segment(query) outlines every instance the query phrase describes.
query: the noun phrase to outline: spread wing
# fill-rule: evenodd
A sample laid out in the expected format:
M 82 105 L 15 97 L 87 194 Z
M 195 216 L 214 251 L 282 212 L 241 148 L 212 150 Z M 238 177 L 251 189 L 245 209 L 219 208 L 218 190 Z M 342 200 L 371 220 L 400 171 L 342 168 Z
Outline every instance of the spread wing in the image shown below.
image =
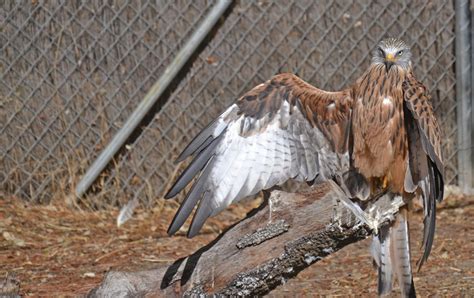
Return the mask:
M 351 103 L 350 90 L 338 92 L 328 92 L 315 88 L 294 75 L 288 74 L 281 74 L 254 88 L 239 99 L 195 137 L 179 157 L 178 162 L 193 155 L 193 161 L 177 180 L 164 198 L 172 198 L 190 183 L 193 178 L 198 177 L 177 212 L 167 232 L 172 235 L 182 226 L 196 205 L 198 205 L 188 232 L 188 238 L 196 235 L 208 217 L 216 214 L 232 203 L 263 190 L 283 183 L 292 178 L 301 181 L 313 181 L 317 176 L 326 179 L 342 174 L 349 166 L 347 147 L 351 113 Z
M 426 261 L 430 253 L 434 237 L 436 217 L 436 201 L 440 201 L 443 199 L 444 185 L 444 169 L 441 152 L 441 136 L 440 129 L 431 104 L 431 98 L 423 84 L 416 80 L 412 74 L 409 74 L 406 80 L 403 84 L 405 105 L 405 123 L 408 135 L 409 149 L 409 164 L 405 181 L 405 189 L 408 191 L 415 191 L 418 186 L 421 190 L 423 199 L 424 213 L 424 232 L 423 241 L 424 253 L 418 263 L 419 267 Z

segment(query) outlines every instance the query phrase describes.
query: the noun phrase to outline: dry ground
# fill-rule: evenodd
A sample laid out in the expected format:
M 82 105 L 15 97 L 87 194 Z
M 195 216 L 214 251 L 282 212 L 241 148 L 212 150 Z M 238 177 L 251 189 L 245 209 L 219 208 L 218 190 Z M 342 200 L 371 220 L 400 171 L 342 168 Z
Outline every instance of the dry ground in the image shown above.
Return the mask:
M 171 238 L 166 235 L 166 230 L 177 205 L 162 205 L 149 212 L 138 210 L 135 217 L 120 228 L 115 227 L 116 211 L 85 212 L 73 211 L 61 205 L 39 206 L 29 206 L 13 198 L 0 198 L 0 289 L 6 276 L 20 281 L 20 294 L 31 296 L 75 296 L 84 294 L 99 283 L 108 269 L 121 267 L 134 268 L 156 266 L 186 255 L 214 239 L 222 229 L 244 217 L 247 211 L 256 206 L 256 201 L 233 206 L 218 217 L 210 219 L 200 235 L 192 239 L 185 238 L 183 234 Z M 415 277 L 418 293 L 424 296 L 435 294 L 443 296 L 474 296 L 474 197 L 452 195 L 440 206 L 438 214 L 438 229 L 433 251 L 428 262 Z M 315 264 L 272 292 L 272 296 L 293 296 L 297 294 L 343 296 L 351 295 L 376 296 L 376 278 L 368 252 L 369 238 L 346 248 Z M 419 256 L 421 224 L 412 224 L 412 242 L 415 248 L 415 259 Z M 421 223 L 421 212 L 413 217 L 414 222 Z

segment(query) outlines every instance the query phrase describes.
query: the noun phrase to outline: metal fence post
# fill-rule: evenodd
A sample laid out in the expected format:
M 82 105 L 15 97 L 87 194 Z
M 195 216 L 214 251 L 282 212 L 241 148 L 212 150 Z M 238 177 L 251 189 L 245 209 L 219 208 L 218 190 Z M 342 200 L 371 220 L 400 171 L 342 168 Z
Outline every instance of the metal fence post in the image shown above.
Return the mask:
M 471 124 L 470 128 L 471 132 L 471 144 L 470 148 L 471 154 L 471 168 L 473 172 L 474 172 L 474 114 L 473 116 L 474 110 L 474 93 L 472 89 L 472 86 L 474 86 L 474 68 L 472 64 L 474 64 L 474 1 L 470 1 L 470 17 L 471 17 L 470 21 L 471 29 L 470 36 L 471 52 L 471 100 L 470 104 L 471 110 Z M 474 193 L 474 173 L 471 175 L 471 192 Z
M 458 164 L 459 172 L 458 177 L 459 185 L 464 193 L 471 192 L 473 185 L 472 134 L 472 98 L 471 75 L 471 44 L 470 35 L 471 31 L 470 24 L 470 1 L 466 0 L 458 0 L 455 2 L 456 20 L 456 73 L 457 81 L 456 86 L 457 108 L 458 138 Z
M 130 116 L 122 127 L 107 146 L 101 153 L 87 171 L 77 186 L 75 192 L 77 197 L 82 196 L 89 188 L 113 157 L 123 145 L 161 95 L 166 89 L 197 48 L 232 2 L 232 0 L 220 0 L 209 13 L 205 20 L 200 25 L 185 45 L 176 56 L 160 78 L 151 88 L 139 105 Z

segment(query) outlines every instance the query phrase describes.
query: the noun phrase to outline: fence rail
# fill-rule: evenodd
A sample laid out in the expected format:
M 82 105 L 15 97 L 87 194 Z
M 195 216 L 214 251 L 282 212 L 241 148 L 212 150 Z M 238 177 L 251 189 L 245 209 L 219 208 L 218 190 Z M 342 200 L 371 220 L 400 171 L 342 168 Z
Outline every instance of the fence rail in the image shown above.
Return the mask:
M 292 1 L 242 1 L 234 3 L 183 71 L 156 105 L 129 142 L 94 184 L 84 201 L 94 208 L 122 204 L 135 196 L 148 206 L 160 198 L 172 179 L 182 169 L 172 161 L 196 133 L 231 102 L 247 90 L 279 72 L 293 72 L 316 86 L 326 89 L 340 89 L 355 80 L 368 65 L 370 52 L 379 40 L 387 36 L 400 36 L 413 48 L 415 73 L 430 89 L 445 137 L 443 145 L 448 183 L 458 183 L 458 139 L 455 62 L 455 8 L 453 2 L 448 0 L 418 1 Z M 3 193 L 36 202 L 48 202 L 53 199 L 61 200 L 74 189 L 80 178 L 124 123 L 149 89 L 157 80 L 215 3 L 211 1 L 116 1 L 1 1 L 0 6 L 0 142 L 0 183 Z

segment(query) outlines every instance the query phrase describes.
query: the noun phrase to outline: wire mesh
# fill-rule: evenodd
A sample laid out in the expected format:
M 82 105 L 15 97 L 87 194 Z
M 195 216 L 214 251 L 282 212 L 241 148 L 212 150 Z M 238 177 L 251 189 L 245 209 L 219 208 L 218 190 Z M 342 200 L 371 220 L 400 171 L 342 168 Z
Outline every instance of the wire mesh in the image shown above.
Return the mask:
M 157 201 L 182 168 L 172 162 L 195 134 L 228 105 L 247 90 L 280 72 L 293 72 L 319 88 L 337 90 L 353 82 L 368 66 L 370 52 L 381 39 L 388 36 L 400 36 L 412 47 L 415 73 L 428 87 L 445 136 L 443 145 L 448 183 L 457 183 L 456 103 L 455 92 L 456 80 L 454 68 L 455 15 L 452 1 L 443 0 L 429 1 L 292 1 L 240 1 L 233 6 L 167 94 L 161 101 L 133 139 L 99 178 L 86 199 L 93 207 L 121 204 L 132 197 L 137 197 L 147 206 Z M 213 4 L 213 1 L 56 1 L 24 3 L 9 1 L 0 3 L 0 118 L 1 158 L 0 179 L 3 192 L 39 203 L 61 198 L 74 187 L 80 177 L 127 118 Z

